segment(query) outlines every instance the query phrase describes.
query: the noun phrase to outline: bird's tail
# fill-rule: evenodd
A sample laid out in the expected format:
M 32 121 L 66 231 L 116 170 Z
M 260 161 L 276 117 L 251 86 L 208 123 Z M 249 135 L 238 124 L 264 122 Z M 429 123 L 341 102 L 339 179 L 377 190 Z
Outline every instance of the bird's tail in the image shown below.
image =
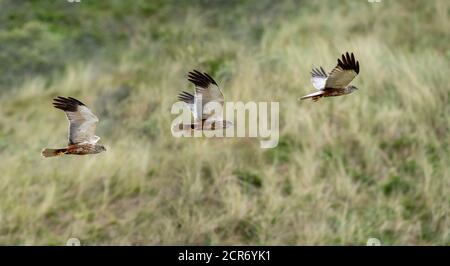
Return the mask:
M 56 156 L 63 155 L 67 152 L 67 148 L 64 148 L 60 149 L 44 149 L 41 153 L 42 156 L 45 157 L 51 157 Z
M 310 98 L 313 100 L 311 101 L 317 102 L 320 98 L 324 97 L 321 95 L 317 95 L 319 96 L 305 96 L 300 98 L 300 100 L 304 100 Z
M 317 92 L 311 93 L 302 97 L 299 98 L 299 100 L 303 100 L 311 98 L 314 102 L 318 101 L 322 96 L 323 98 L 323 91 L 319 91 Z

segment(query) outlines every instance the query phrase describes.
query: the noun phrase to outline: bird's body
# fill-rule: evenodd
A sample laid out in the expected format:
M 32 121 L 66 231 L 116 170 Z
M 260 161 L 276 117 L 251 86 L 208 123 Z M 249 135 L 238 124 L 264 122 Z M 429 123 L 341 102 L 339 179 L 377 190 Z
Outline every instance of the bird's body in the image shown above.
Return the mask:
M 299 99 L 306 99 L 310 98 L 314 101 L 318 101 L 320 98 L 325 97 L 333 97 L 340 96 L 352 93 L 354 90 L 353 86 L 348 86 L 344 88 L 332 88 L 325 90 L 320 90 L 322 91 L 312 93 L 304 96 Z
M 351 93 L 352 91 L 350 87 L 344 87 L 346 88 L 334 89 L 325 90 L 323 97 L 331 97 L 343 95 Z
M 317 90 L 317 91 L 304 96 L 300 98 L 302 100 L 311 98 L 313 101 L 317 101 L 323 97 L 332 97 L 344 95 L 349 94 L 358 89 L 358 88 L 354 86 L 348 84 L 359 74 L 359 62 L 355 60 L 353 53 L 347 53 L 344 55 L 342 55 L 342 60 L 338 58 L 338 65 L 333 69 L 329 75 L 326 73 L 322 67 L 318 68 L 312 70 L 311 75 L 311 81 L 313 85 Z
M 104 147 L 100 145 L 95 144 L 91 144 L 85 143 L 87 144 L 79 143 L 81 144 L 76 144 L 70 145 L 66 148 L 54 149 L 44 149 L 42 153 L 43 157 L 48 157 L 66 155 L 79 155 L 96 154 L 105 151 Z
M 42 156 L 46 157 L 50 157 L 64 155 L 82 155 L 99 153 L 106 150 L 104 146 L 96 144 L 101 137 L 95 136 L 95 130 L 98 119 L 83 103 L 73 98 L 56 97 L 54 100 L 53 104 L 55 108 L 63 110 L 66 114 L 69 121 L 69 135 L 68 133 L 69 142 L 68 146 L 64 148 L 52 149 L 44 149 L 42 152 Z

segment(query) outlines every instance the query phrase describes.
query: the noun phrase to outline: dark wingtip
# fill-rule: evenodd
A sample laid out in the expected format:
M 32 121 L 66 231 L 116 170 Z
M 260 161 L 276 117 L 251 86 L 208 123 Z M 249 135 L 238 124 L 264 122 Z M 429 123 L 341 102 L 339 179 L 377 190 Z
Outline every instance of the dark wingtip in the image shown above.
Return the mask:
M 209 79 L 212 84 L 217 85 L 216 81 L 207 73 L 205 71 L 203 74 Z
M 64 111 L 74 112 L 77 111 L 78 106 L 80 105 L 84 106 L 84 104 L 80 101 L 74 98 L 70 97 L 66 98 L 67 97 L 58 96 L 57 97 L 53 99 L 53 103 L 52 103 L 55 108 L 60 109 Z
M 312 77 L 327 77 L 327 75 L 324 69 L 320 66 L 319 68 L 313 68 L 311 72 Z
M 178 96 L 178 100 L 182 101 L 186 103 L 194 103 L 194 95 L 191 94 L 185 91 L 182 91 Z
M 212 84 L 217 85 L 217 84 L 213 78 L 208 74 L 206 72 L 202 73 L 199 71 L 194 69 L 194 70 L 189 72 L 188 75 L 188 80 L 194 84 L 194 85 L 199 86 L 205 88 L 209 86 L 209 84 Z
M 359 73 L 359 64 L 358 60 L 357 62 L 353 53 L 345 52 L 345 54 L 342 54 L 341 59 L 338 58 L 338 66 L 345 70 L 354 70 L 358 75 Z
M 79 104 L 80 105 L 85 106 L 85 104 L 78 100 L 74 98 L 70 97 L 68 97 L 69 99 Z

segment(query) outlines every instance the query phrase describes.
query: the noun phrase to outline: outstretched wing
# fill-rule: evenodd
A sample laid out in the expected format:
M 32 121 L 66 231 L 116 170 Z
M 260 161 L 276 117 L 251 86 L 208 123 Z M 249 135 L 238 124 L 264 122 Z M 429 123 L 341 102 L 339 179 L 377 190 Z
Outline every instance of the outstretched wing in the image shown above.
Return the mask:
M 53 103 L 54 107 L 60 109 L 64 111 L 69 121 L 69 145 L 81 143 L 88 143 L 95 144 L 100 138 L 97 136 L 95 134 L 96 125 L 99 120 L 83 103 L 78 100 L 71 97 L 66 98 L 57 96 L 59 97 L 55 98 Z
M 214 110 L 205 108 L 205 105 L 210 102 L 217 102 L 223 106 L 224 99 L 223 95 L 217 84 L 211 76 L 206 73 L 202 73 L 196 70 L 194 70 L 188 73 L 188 80 L 195 85 L 195 89 L 194 106 L 195 112 L 194 116 L 198 117 L 202 117 L 202 119 L 206 119 L 214 115 Z M 197 112 L 197 106 L 201 105 L 202 109 L 202 113 Z
M 178 95 L 178 99 L 181 101 L 185 102 L 186 104 L 189 108 L 192 113 L 196 112 L 195 111 L 194 106 L 194 95 L 191 94 L 185 91 L 183 91 Z
M 324 89 L 326 81 L 328 77 L 328 76 L 322 67 L 313 69 L 312 68 L 311 75 L 311 81 L 313 85 L 317 90 L 321 90 Z
M 359 62 L 355 60 L 353 53 L 349 54 L 348 52 L 342 55 L 342 60 L 338 58 L 338 63 L 336 67 L 332 70 L 327 79 L 325 85 L 325 90 L 330 88 L 344 88 L 358 75 L 359 71 Z

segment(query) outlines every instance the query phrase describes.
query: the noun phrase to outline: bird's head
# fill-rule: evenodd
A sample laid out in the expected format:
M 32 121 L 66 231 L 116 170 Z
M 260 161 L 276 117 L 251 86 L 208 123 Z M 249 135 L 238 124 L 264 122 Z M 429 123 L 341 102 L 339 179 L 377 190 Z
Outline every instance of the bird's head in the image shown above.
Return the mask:
M 355 86 L 351 85 L 349 86 L 348 87 L 351 93 L 352 92 L 360 89 Z
M 96 145 L 96 151 L 99 153 L 107 150 L 106 149 L 104 146 L 100 145 Z

